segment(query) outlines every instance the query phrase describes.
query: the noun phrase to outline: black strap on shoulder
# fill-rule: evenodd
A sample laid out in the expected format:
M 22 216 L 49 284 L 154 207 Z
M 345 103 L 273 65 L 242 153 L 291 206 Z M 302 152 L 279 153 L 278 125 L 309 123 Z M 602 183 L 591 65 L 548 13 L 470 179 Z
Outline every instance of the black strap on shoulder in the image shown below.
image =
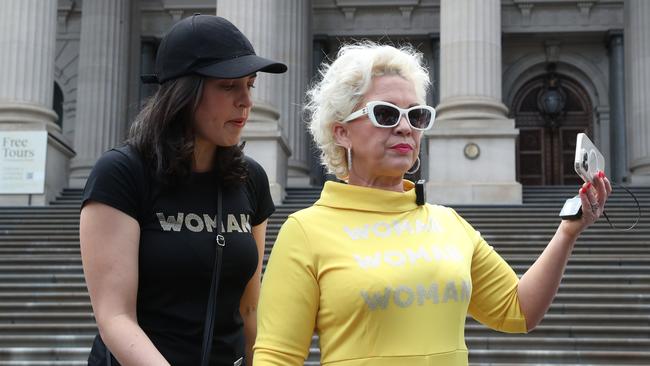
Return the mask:
M 216 310 L 216 298 L 218 290 L 221 268 L 222 264 L 223 248 L 225 245 L 225 239 L 221 232 L 222 191 L 219 185 L 217 191 L 216 238 L 216 250 L 215 259 L 213 267 L 211 285 L 209 293 L 204 331 L 203 336 L 202 349 L 201 366 L 209 366 L 214 326 L 214 321 Z

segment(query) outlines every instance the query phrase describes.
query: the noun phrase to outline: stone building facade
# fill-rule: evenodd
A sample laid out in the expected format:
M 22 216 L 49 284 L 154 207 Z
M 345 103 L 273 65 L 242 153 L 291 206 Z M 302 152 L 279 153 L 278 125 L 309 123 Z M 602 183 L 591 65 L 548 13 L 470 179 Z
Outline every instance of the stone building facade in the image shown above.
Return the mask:
M 215 14 L 228 18 L 248 36 L 259 54 L 286 62 L 290 71 L 282 77 L 261 75 L 254 93 L 255 105 L 244 134 L 247 153 L 260 161 L 267 171 L 274 200 L 280 203 L 288 186 L 321 184 L 324 178 L 305 127 L 302 105 L 305 91 L 322 61 L 334 57 L 342 43 L 364 38 L 398 45 L 409 42 L 423 53 L 433 80 L 428 102 L 438 110 L 436 125 L 423 138 L 419 176 L 427 180 L 427 200 L 439 203 L 521 203 L 522 186 L 579 184 L 571 165 L 577 132 L 586 132 L 606 156 L 607 175 L 616 181 L 636 185 L 650 185 L 650 2 L 643 0 L 120 0 L 5 0 L 0 5 L 0 134 L 10 131 L 47 131 L 47 152 L 44 194 L 0 194 L 0 205 L 46 204 L 65 187 L 82 187 L 92 166 L 102 152 L 122 141 L 143 100 L 153 92 L 152 86 L 140 84 L 139 75 L 151 72 L 157 46 L 165 31 L 178 20 L 194 13 Z

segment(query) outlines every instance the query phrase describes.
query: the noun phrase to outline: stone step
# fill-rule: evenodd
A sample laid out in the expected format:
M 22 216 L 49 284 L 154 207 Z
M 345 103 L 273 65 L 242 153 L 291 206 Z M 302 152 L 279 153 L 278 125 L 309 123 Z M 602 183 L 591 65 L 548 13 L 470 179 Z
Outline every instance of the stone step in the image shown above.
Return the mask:
M 77 335 L 42 334 L 18 335 L 10 335 L 0 334 L 0 343 L 5 347 L 50 347 L 54 346 L 59 347 L 91 347 L 95 334 Z
M 643 325 L 624 326 L 608 325 L 577 325 L 569 326 L 541 324 L 528 334 L 538 337 L 565 337 L 580 338 L 589 337 L 610 339 L 608 338 L 635 339 L 646 339 L 650 338 L 650 327 Z M 500 337 L 505 336 L 513 336 L 510 334 L 497 332 L 480 324 L 466 324 L 465 331 L 466 336 L 471 336 L 475 337 L 482 336 Z
M 54 360 L 40 361 L 23 361 L 17 360 L 19 361 L 7 360 L 9 361 L 0 360 L 0 366 L 87 366 L 87 355 L 83 360 L 70 360 L 58 361 Z M 320 364 L 317 361 L 316 365 Z
M 60 323 L 64 323 L 85 324 L 83 323 L 95 324 L 95 320 L 92 312 L 48 312 L 44 313 L 40 312 L 12 312 L 8 313 L 0 313 L 0 324 L 47 324 L 52 323 L 56 324 Z
M 48 273 L 46 274 L 59 273 L 66 274 L 83 273 L 82 268 L 81 262 L 79 260 L 78 264 L 58 265 L 54 264 L 33 266 L 31 265 L 4 265 L 0 264 L 0 274 L 18 274 L 20 273 L 39 274 Z
M 494 349 L 498 350 L 511 349 L 561 350 L 601 350 L 604 348 L 615 351 L 631 351 L 650 350 L 650 339 L 604 338 L 582 338 L 560 337 L 555 338 L 543 337 L 538 337 L 531 334 L 527 334 L 522 336 L 488 337 L 465 337 L 466 345 L 470 350 L 483 349 Z
M 579 326 L 639 326 L 646 327 L 650 335 L 650 314 L 558 314 L 550 313 L 545 316 L 540 324 L 547 326 L 562 326 L 566 327 Z M 466 323 L 468 326 L 472 324 L 480 324 L 472 318 L 468 318 Z
M 569 265 L 564 273 L 569 274 L 593 274 L 597 273 L 604 274 L 622 274 L 626 273 L 635 274 L 648 274 L 648 265 L 642 265 L 626 266 L 618 265 Z M 523 265 L 511 265 L 517 274 L 523 274 L 529 268 L 532 263 L 532 259 L 529 264 Z
M 31 228 L 22 229 L 0 230 L 0 234 L 6 234 L 12 236 L 26 236 L 41 237 L 45 236 L 52 237 L 68 236 L 75 235 L 77 236 L 76 240 L 78 240 L 78 227 L 69 229 L 64 227 L 40 228 L 34 227 L 36 228 Z
M 21 238 L 22 240 L 8 241 L 10 240 L 3 240 L 0 237 L 0 248 L 22 248 L 31 247 L 46 248 L 50 247 L 55 248 L 59 247 L 62 248 L 79 248 L 79 239 L 78 236 L 76 240 L 36 240 L 32 238 L 28 238 L 25 240 L 27 238 Z
M 68 232 L 70 233 L 40 233 L 36 236 L 34 233 L 30 234 L 17 235 L 12 233 L 3 234 L 0 237 L 0 242 L 16 242 L 25 241 L 29 242 L 36 241 L 45 241 L 47 240 L 65 242 L 79 242 L 79 236 L 78 232 L 76 233 Z
M 40 292 L 29 291 L 25 292 L 0 292 L 0 302 L 39 302 L 43 301 L 48 302 L 68 302 L 72 303 L 82 301 L 86 301 L 90 298 L 86 291 L 56 292 Z
M 4 206 L 0 212 L 0 217 L 14 218 L 23 216 L 28 217 L 49 217 L 47 216 L 66 214 L 79 216 L 79 207 L 71 205 L 69 206 L 60 205 L 58 206 L 20 206 L 18 207 Z
M 88 301 L 82 301 L 83 299 L 76 298 L 76 301 L 69 301 L 65 302 L 57 301 L 34 301 L 12 302 L 6 302 L 0 303 L 0 314 L 17 313 L 57 313 L 92 312 L 92 308 L 89 299 L 85 299 Z
M 0 256 L 7 255 L 48 255 L 69 254 L 73 254 L 79 257 L 80 251 L 78 243 L 76 246 L 67 247 L 52 247 L 48 248 L 36 247 L 37 248 L 31 247 L 11 248 L 1 247 L 0 245 Z
M 85 280 L 82 273 L 51 273 L 53 274 L 46 273 L 38 274 L 36 273 L 32 274 L 22 273 L 24 274 L 12 273 L 0 274 L 0 283 L 83 283 Z
M 42 283 L 38 282 L 32 283 L 22 283 L 18 282 L 16 283 L 0 283 L 0 293 L 7 292 L 24 292 L 26 293 L 31 292 L 50 293 L 65 292 L 86 291 L 86 285 L 84 282 L 50 283 Z
M 472 358 L 480 359 L 481 363 L 487 364 L 491 364 L 495 362 L 506 363 L 509 361 L 513 364 L 520 364 L 522 360 L 526 360 L 527 364 L 531 362 L 535 363 L 556 364 L 575 363 L 597 365 L 605 364 L 628 365 L 650 365 L 650 351 L 621 351 L 581 350 L 577 351 L 567 350 L 555 350 L 551 352 L 544 350 L 494 350 L 470 349 L 469 354 L 470 361 Z
M 0 256 L 0 266 L 12 264 L 15 265 L 38 265 L 45 264 L 49 265 L 58 264 L 81 264 L 81 257 L 79 252 L 75 255 L 66 254 L 46 255 L 29 254 L 27 255 L 8 255 Z
M 1 362 L 13 362 L 6 365 L 23 365 L 16 362 L 29 362 L 28 365 L 33 365 L 33 362 L 71 362 L 87 360 L 90 349 L 90 347 L 0 347 L 0 365 L 5 365 Z M 59 363 L 62 365 L 66 363 Z
M 13 224 L 18 225 L 51 225 L 60 224 L 65 225 L 78 226 L 79 222 L 79 215 L 77 214 L 75 215 L 54 215 L 50 218 L 30 217 L 19 218 L 13 217 L 4 217 L 0 218 L 0 226 L 4 227 L 4 226 Z
M 7 336 L 19 336 L 48 334 L 77 336 L 82 335 L 97 335 L 97 328 L 94 322 L 83 322 L 81 323 L 41 323 L 13 324 L 8 324 L 0 323 L 0 334 Z

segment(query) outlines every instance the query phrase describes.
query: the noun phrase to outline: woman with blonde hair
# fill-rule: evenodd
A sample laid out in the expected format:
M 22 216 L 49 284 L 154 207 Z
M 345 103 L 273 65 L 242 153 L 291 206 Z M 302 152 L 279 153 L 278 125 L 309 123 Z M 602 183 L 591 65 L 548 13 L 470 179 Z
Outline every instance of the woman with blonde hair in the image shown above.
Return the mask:
M 308 354 L 313 332 L 319 334 L 322 365 L 381 366 L 468 365 L 468 353 L 464 340 L 465 317 L 468 313 L 482 323 L 497 330 L 522 333 L 533 329 L 543 317 L 557 291 L 568 257 L 579 234 L 600 216 L 612 187 L 602 173 L 594 179 L 593 187 L 586 185 L 579 189 L 584 213 L 580 220 L 562 222 L 544 252 L 521 279 L 481 236 L 451 208 L 430 204 L 417 204 L 414 183 L 403 179 L 405 172 L 418 167 L 420 143 L 423 132 L 433 126 L 435 111 L 424 103 L 429 79 L 420 54 L 408 47 L 398 48 L 366 42 L 343 47 L 332 64 L 323 68 L 321 81 L 309 92 L 310 129 L 322 152 L 322 160 L 329 170 L 347 183 L 327 182 L 318 201 L 311 207 L 292 214 L 282 226 L 265 272 L 259 306 L 258 335 L 254 348 L 254 365 L 302 365 Z

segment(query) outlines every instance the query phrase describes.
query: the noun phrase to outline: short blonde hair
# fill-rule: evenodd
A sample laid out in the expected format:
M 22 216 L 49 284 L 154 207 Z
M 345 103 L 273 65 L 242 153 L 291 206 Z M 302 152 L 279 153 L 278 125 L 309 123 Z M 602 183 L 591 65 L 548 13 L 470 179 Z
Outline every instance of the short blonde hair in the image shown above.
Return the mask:
M 341 121 L 348 116 L 359 103 L 370 87 L 373 77 L 385 75 L 397 75 L 413 83 L 419 103 L 425 104 L 427 88 L 430 84 L 428 69 L 423 65 L 423 55 L 411 46 L 401 46 L 399 49 L 389 45 L 382 45 L 369 41 L 346 45 L 339 50 L 336 60 L 329 64 L 323 64 L 320 71 L 321 79 L 307 93 L 307 104 L 305 108 L 310 115 L 309 129 L 317 146 L 321 151 L 321 163 L 327 167 L 328 172 L 334 174 L 340 179 L 348 178 L 348 170 L 345 149 L 337 144 L 334 138 L 332 126 L 336 121 Z

